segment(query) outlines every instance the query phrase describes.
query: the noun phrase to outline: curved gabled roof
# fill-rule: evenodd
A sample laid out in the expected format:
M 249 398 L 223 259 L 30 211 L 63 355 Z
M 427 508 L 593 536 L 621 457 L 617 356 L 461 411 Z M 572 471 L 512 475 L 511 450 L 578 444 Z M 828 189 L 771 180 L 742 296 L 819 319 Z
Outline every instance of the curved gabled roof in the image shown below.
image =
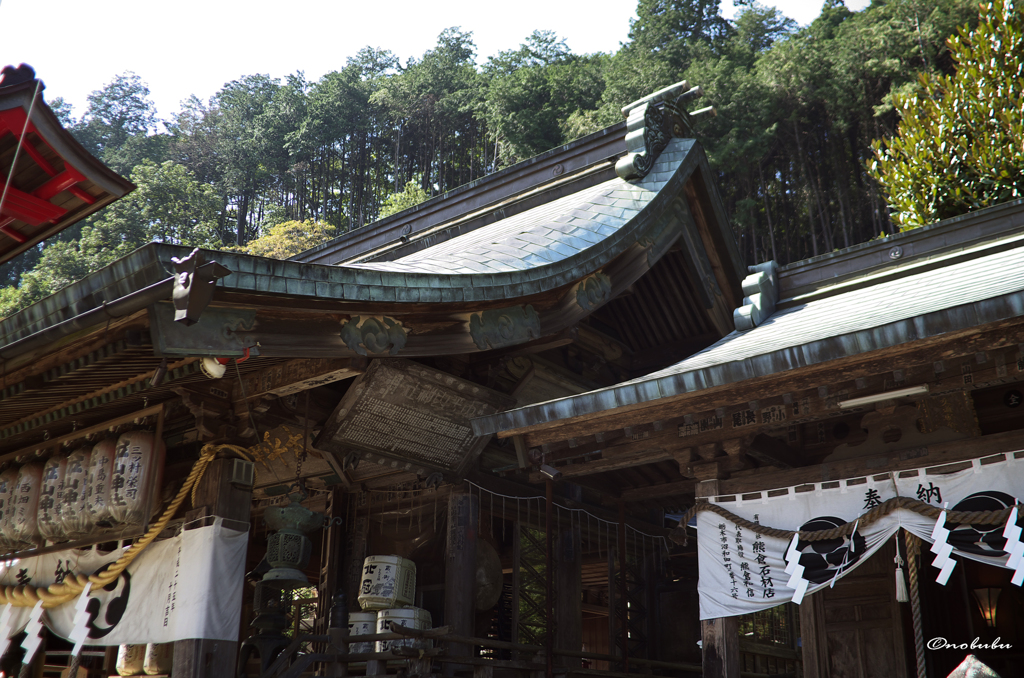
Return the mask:
M 721 211 L 704 205 L 697 224 L 685 191 L 697 172 L 710 173 L 703 150 L 693 139 L 672 139 L 643 179 L 631 181 L 616 178 L 541 205 L 397 260 L 330 266 L 267 259 L 225 252 L 206 253 L 233 272 L 218 283 L 217 304 L 243 298 L 246 306 L 259 309 L 263 298 L 271 309 L 245 313 L 245 326 L 266 329 L 260 340 L 263 354 L 287 355 L 302 348 L 280 322 L 273 330 L 270 316 L 280 317 L 284 308 L 335 312 L 330 318 L 320 315 L 316 327 L 324 344 L 322 355 L 379 355 L 362 340 L 366 333 L 390 326 L 386 355 L 433 355 L 466 353 L 510 346 L 553 335 L 575 323 L 628 288 L 679 241 L 704 308 L 720 307 L 731 314 L 738 277 L 727 269 L 723 279 L 721 261 L 736 269 L 733 254 L 705 246 L 708 230 L 727 235 L 729 225 L 715 218 Z M 183 256 L 185 248 L 153 244 L 0 323 L 0 342 L 10 343 L 77 314 L 161 281 L 171 256 Z M 158 317 L 154 323 L 165 353 L 230 355 L 240 351 L 238 336 L 214 330 L 204 335 L 203 322 L 188 328 Z

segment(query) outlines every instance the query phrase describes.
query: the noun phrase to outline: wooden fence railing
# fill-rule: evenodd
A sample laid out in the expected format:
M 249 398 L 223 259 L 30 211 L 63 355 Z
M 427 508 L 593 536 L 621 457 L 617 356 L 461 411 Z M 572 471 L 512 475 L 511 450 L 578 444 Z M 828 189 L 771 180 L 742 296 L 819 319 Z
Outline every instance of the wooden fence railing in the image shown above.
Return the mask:
M 485 638 L 468 637 L 452 633 L 450 626 L 426 630 L 392 627 L 392 632 L 350 636 L 345 628 L 331 628 L 326 635 L 299 635 L 275 660 L 259 678 L 297 678 L 310 671 L 315 664 L 322 664 L 325 678 L 347 678 L 353 670 L 368 677 L 387 675 L 389 667 L 400 661 L 403 675 L 407 678 L 429 678 L 433 663 L 454 664 L 473 669 L 473 678 L 491 678 L 494 668 L 523 672 L 525 678 L 534 678 L 544 673 L 547 667 L 543 657 L 544 647 Z M 630 657 L 630 665 L 647 670 L 625 673 L 610 671 L 554 666 L 554 673 L 562 678 L 601 676 L 609 678 L 651 678 L 659 670 L 701 675 L 701 665 L 650 660 Z M 422 648 L 398 647 L 388 652 L 348 653 L 349 644 L 410 638 L 435 641 L 440 647 Z M 447 656 L 446 651 L 449 644 L 514 651 L 519 657 L 508 661 L 471 656 Z M 612 663 L 622 662 L 622 657 L 590 652 L 555 650 L 554 656 L 605 661 Z M 741 678 L 795 678 L 794 674 L 768 674 L 740 672 Z M 300 648 L 307 643 L 319 644 L 327 647 L 324 652 L 300 653 Z

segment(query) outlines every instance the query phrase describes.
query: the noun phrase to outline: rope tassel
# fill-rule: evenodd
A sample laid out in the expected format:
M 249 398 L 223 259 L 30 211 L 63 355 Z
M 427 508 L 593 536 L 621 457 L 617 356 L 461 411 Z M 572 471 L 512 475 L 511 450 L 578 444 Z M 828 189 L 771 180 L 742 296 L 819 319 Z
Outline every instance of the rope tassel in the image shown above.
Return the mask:
M 896 564 L 895 572 L 896 588 L 896 598 L 898 602 L 909 602 L 909 596 L 903 570 L 903 560 L 897 552 L 897 554 L 894 559 Z

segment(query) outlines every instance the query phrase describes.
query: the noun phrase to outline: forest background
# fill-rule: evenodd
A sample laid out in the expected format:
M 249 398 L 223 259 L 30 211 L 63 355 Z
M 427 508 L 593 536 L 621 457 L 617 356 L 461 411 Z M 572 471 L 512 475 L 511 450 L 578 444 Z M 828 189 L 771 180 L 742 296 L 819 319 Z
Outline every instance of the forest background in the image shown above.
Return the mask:
M 453 27 L 441 33 L 434 48 L 402 65 L 390 51 L 366 47 L 340 69 L 310 83 L 300 71 L 281 80 L 258 74 L 239 77 L 205 101 L 194 95 L 167 119 L 159 119 L 145 83 L 128 71 L 91 94 L 81 119 L 59 98 L 48 103 L 86 148 L 139 186 L 131 195 L 0 268 L 0 318 L 34 302 L 152 240 L 285 257 L 618 121 L 622 105 L 684 78 L 705 90 L 700 105 L 715 105 L 718 115 L 697 126 L 747 264 L 773 259 L 784 264 L 895 232 L 885 200 L 866 168 L 873 141 L 894 135 L 899 118 L 892 100 L 917 88 L 919 73 L 948 74 L 954 70 L 946 42 L 958 27 L 978 21 L 974 0 L 877 0 L 860 12 L 850 12 L 840 0 L 827 0 L 819 18 L 803 29 L 776 10 L 750 1 L 731 22 L 721 16 L 718 0 L 640 0 L 627 40 L 615 54 L 573 54 L 557 35 L 538 30 L 516 50 L 500 52 L 478 67 L 472 35 Z

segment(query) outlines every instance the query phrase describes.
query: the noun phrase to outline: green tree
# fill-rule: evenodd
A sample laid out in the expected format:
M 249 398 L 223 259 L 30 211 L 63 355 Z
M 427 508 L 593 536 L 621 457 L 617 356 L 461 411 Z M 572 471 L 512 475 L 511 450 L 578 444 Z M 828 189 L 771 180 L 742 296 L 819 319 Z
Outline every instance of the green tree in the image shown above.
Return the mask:
M 383 203 L 380 213 L 380 218 L 384 218 L 405 210 L 423 202 L 429 199 L 430 195 L 420 186 L 420 183 L 416 178 L 406 183 L 404 190 L 401 192 L 391 194 Z
M 875 157 L 869 168 L 888 197 L 893 220 L 903 228 L 911 228 L 1012 199 L 1024 197 L 1024 55 L 1024 12 L 1011 0 L 995 0 L 981 5 L 978 25 L 972 32 L 966 25 L 948 42 L 956 70 L 955 76 L 921 74 L 918 91 L 894 99 L 901 116 L 897 136 L 874 143 Z
M 88 97 L 88 106 L 80 123 L 73 128 L 73 133 L 86 149 L 119 172 L 128 174 L 133 166 L 124 164 L 142 157 L 125 157 L 123 153 L 124 147 L 132 137 L 146 137 L 155 130 L 157 121 L 155 105 L 149 97 L 150 89 L 134 72 L 126 71 L 98 90 L 93 91 Z
M 249 242 L 242 248 L 231 248 L 249 254 L 276 259 L 286 259 L 328 241 L 337 234 L 337 228 L 330 224 L 308 220 L 303 222 L 297 221 L 289 221 L 271 226 L 266 234 Z
M 139 188 L 106 209 L 99 218 L 83 228 L 79 249 L 93 267 L 106 264 L 151 241 L 215 248 L 222 244 L 216 229 L 221 203 L 212 187 L 198 182 L 184 166 L 168 161 L 159 165 L 147 161 L 134 168 L 130 178 Z
M 218 110 L 216 117 L 215 151 L 218 159 L 222 194 L 234 208 L 236 245 L 243 245 L 256 234 L 250 214 L 252 208 L 268 185 L 273 182 L 267 139 L 264 135 L 267 110 L 280 87 L 279 81 L 258 73 L 228 83 L 212 98 L 211 105 Z
M 512 164 L 557 146 L 574 137 L 565 137 L 565 131 L 575 132 L 579 124 L 574 121 L 565 125 L 576 111 L 592 109 L 599 103 L 604 87 L 603 68 L 607 59 L 604 55 L 584 56 L 573 55 L 562 40 L 551 31 L 535 31 L 518 50 L 502 52 L 489 60 L 484 72 L 491 77 L 487 90 L 485 119 L 491 132 L 500 140 L 500 164 Z

